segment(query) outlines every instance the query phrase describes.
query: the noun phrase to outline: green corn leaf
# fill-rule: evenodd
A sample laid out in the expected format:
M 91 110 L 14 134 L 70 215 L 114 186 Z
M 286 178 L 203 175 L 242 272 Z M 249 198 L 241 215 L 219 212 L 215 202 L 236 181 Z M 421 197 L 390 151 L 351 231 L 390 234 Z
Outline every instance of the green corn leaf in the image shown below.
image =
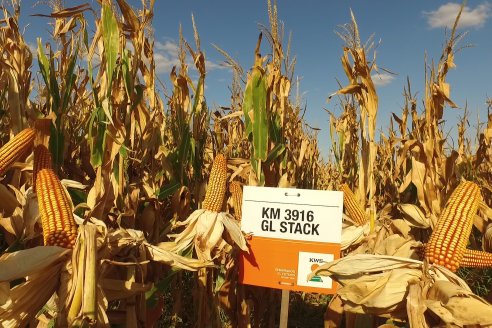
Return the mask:
M 49 86 L 50 94 L 53 100 L 53 110 L 56 114 L 60 114 L 60 94 L 59 87 L 56 75 L 54 60 L 54 55 L 51 50 L 50 52 L 50 56 L 49 67 L 50 67 L 49 74 L 49 79 L 50 81 Z
M 102 165 L 106 135 L 106 128 L 105 115 L 104 111 L 102 107 L 98 107 L 94 116 L 94 120 L 91 119 L 92 122 L 97 121 L 97 130 L 95 140 L 92 137 L 93 145 L 91 151 L 91 163 L 94 168 L 98 167 Z M 92 125 L 91 123 L 89 131 L 93 130 L 92 129 Z M 92 136 L 92 133 L 89 134 Z
M 178 147 L 178 163 L 180 175 L 181 180 L 184 176 L 184 171 L 186 166 L 188 165 L 190 157 L 191 146 L 191 134 L 189 128 L 185 125 L 183 130 L 182 128 L 182 138 L 181 142 Z
M 173 182 L 171 182 L 164 186 L 159 189 L 156 193 L 158 196 L 159 200 L 163 200 L 175 193 L 181 186 L 181 183 L 177 181 Z
M 267 90 L 263 73 L 258 67 L 254 67 L 252 75 L 252 99 L 254 115 L 253 128 L 253 135 L 254 157 L 259 160 L 265 161 L 267 157 L 268 135 L 268 125 L 266 108 L 267 94 Z
M 119 150 L 119 153 L 122 158 L 126 160 L 128 157 L 128 151 L 129 151 L 127 147 L 123 144 L 119 145 L 121 146 Z
M 43 50 L 43 49 L 41 41 L 41 37 L 37 39 L 38 47 L 37 51 L 38 59 L 38 63 L 40 68 L 41 74 L 45 83 L 48 87 L 48 89 L 50 89 L 50 85 L 49 87 L 50 82 L 49 78 L 50 74 L 50 66 L 47 58 Z
M 275 144 L 283 142 L 282 141 L 282 136 L 281 119 L 279 114 L 274 114 L 271 121 L 269 134 L 270 138 Z
M 63 96 L 63 100 L 62 104 L 61 111 L 62 114 L 66 112 L 66 108 L 67 108 L 70 95 L 73 89 L 73 85 L 75 81 L 76 76 L 74 73 L 75 66 L 78 55 L 78 49 L 77 47 L 74 53 L 70 58 L 70 60 L 67 72 L 65 78 L 65 88 Z
M 53 162 L 57 170 L 63 163 L 64 155 L 63 157 L 64 147 L 64 135 L 62 130 L 58 126 L 58 128 L 51 124 L 49 145 L 50 151 L 52 155 Z M 57 124 L 60 120 L 60 118 L 57 118 Z
M 192 112 L 193 114 L 197 112 L 196 111 L 200 103 L 202 95 L 202 87 L 201 87 L 204 81 L 203 82 L 203 77 L 200 77 L 198 80 L 197 86 L 196 91 L 197 89 L 194 99 L 194 104 L 193 102 Z
M 113 75 L 116 65 L 119 47 L 119 31 L 117 21 L 115 16 L 110 5 L 104 4 L 102 9 L 103 35 L 104 52 L 106 59 L 106 71 L 108 79 L 108 92 L 111 92 L 111 86 Z
M 245 90 L 243 99 L 243 103 L 242 107 L 244 115 L 244 121 L 246 129 L 246 135 L 249 136 L 252 132 L 252 127 L 251 120 L 249 114 L 250 111 L 253 110 L 253 98 L 252 94 L 253 90 L 252 84 L 252 80 L 251 75 L 248 79 Z
M 142 101 L 144 92 L 144 86 L 143 86 L 139 84 L 135 86 L 136 95 L 135 100 L 134 98 L 132 102 L 132 106 L 131 110 L 133 111 L 138 105 Z
M 122 68 L 123 79 L 125 82 L 124 87 L 125 85 L 125 90 L 128 97 L 131 98 L 131 93 L 133 89 L 133 80 L 130 71 L 130 66 L 129 51 L 125 49 L 122 55 L 122 64 L 121 68 Z
M 265 164 L 269 164 L 280 156 L 282 155 L 286 148 L 285 147 L 283 144 L 277 144 L 269 153 L 265 162 Z

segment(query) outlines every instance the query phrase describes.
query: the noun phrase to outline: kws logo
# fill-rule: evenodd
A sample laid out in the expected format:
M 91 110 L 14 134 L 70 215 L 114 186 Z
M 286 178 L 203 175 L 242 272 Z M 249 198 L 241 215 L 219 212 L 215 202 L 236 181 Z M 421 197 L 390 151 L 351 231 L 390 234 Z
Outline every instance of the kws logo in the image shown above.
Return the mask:
M 320 265 L 321 264 L 326 262 L 322 259 L 318 258 L 309 258 L 309 263 L 313 263 L 311 266 L 311 271 L 313 271 L 317 269 Z M 312 282 L 323 282 L 322 278 L 320 276 L 316 275 L 309 280 Z

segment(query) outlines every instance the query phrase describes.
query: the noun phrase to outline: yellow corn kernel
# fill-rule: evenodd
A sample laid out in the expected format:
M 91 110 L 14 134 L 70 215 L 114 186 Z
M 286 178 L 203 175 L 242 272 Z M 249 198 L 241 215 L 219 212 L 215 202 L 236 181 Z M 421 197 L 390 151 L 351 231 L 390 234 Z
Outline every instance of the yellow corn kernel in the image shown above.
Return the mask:
M 226 157 L 222 154 L 218 154 L 215 158 L 212 167 L 208 184 L 205 198 L 202 204 L 202 208 L 215 212 L 221 212 L 226 189 L 227 171 L 227 162 Z
M 460 267 L 470 267 L 481 268 L 492 267 L 492 253 L 476 250 L 472 250 L 466 249 L 463 257 L 460 263 Z
M 35 130 L 31 128 L 26 128 L 20 132 L 12 139 L 0 148 L 0 175 L 3 175 L 11 165 L 21 157 L 27 153 L 31 150 L 33 145 L 35 134 Z
M 242 216 L 242 199 L 243 197 L 242 186 L 239 182 L 235 181 L 234 181 L 230 183 L 229 190 L 230 192 L 232 197 L 235 216 L 235 217 L 240 223 Z
M 45 168 L 40 170 L 37 174 L 36 180 L 39 209 L 41 215 L 44 241 L 44 245 L 57 246 L 68 248 L 73 248 L 77 235 L 77 228 L 67 195 L 64 190 L 59 179 L 52 169 Z
M 52 169 L 52 163 L 51 154 L 47 148 L 44 145 L 40 144 L 41 145 L 37 145 L 34 149 L 34 155 L 33 176 L 32 180 L 33 184 L 33 190 L 36 191 L 36 181 L 37 173 L 41 170 L 47 168 Z
M 360 205 L 355 196 L 347 184 L 342 184 L 340 189 L 344 194 L 343 202 L 349 216 L 355 223 L 358 226 L 364 225 L 368 221 L 365 213 L 363 209 Z
M 464 256 L 473 223 L 473 220 L 481 200 L 480 188 L 474 182 L 464 181 L 454 190 L 438 220 L 438 221 L 425 248 L 425 257 L 431 263 L 435 263 L 444 266 L 452 271 L 456 271 L 460 265 Z

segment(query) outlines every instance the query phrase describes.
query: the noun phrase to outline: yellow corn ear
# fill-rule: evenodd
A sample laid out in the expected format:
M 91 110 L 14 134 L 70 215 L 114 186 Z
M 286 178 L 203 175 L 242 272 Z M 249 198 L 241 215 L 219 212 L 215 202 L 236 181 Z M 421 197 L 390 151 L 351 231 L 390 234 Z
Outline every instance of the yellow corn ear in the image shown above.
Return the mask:
M 202 204 L 202 208 L 215 212 L 221 212 L 225 195 L 227 178 L 227 162 L 226 157 L 222 154 L 218 154 L 215 158 L 212 167 L 208 184 L 205 198 Z
M 51 154 L 47 148 L 44 145 L 40 144 L 41 145 L 37 145 L 34 149 L 34 155 L 33 176 L 32 180 L 33 184 L 33 190 L 36 191 L 36 181 L 37 173 L 41 170 L 47 168 L 52 169 L 52 163 Z
M 463 259 L 472 227 L 474 218 L 481 200 L 480 188 L 473 182 L 465 181 L 460 183 L 451 195 L 444 209 L 439 218 L 437 223 L 425 248 L 425 257 L 431 263 L 435 263 L 444 266 L 454 272 L 460 266 Z
M 31 150 L 33 145 L 35 134 L 35 130 L 31 128 L 26 128 L 20 132 L 13 138 L 2 147 L 0 149 L 0 175 L 3 175 L 11 165 L 21 157 L 27 153 Z
M 364 225 L 368 221 L 365 213 L 359 202 L 357 200 L 354 194 L 347 184 L 342 184 L 340 189 L 344 194 L 343 202 L 345 209 L 346 207 L 347 212 L 350 217 L 355 223 L 358 226 Z
M 37 174 L 36 180 L 39 209 L 41 215 L 44 241 L 44 245 L 57 246 L 68 248 L 73 248 L 77 235 L 77 228 L 67 195 L 64 190 L 59 179 L 53 170 L 44 168 L 40 170 Z
M 242 201 L 243 195 L 242 186 L 239 182 L 235 181 L 232 181 L 229 187 L 229 190 L 231 194 L 233 202 L 235 217 L 238 221 L 241 221 L 242 215 Z
M 463 257 L 460 263 L 460 267 L 470 267 L 481 268 L 492 267 L 492 253 L 476 250 L 472 250 L 466 249 Z

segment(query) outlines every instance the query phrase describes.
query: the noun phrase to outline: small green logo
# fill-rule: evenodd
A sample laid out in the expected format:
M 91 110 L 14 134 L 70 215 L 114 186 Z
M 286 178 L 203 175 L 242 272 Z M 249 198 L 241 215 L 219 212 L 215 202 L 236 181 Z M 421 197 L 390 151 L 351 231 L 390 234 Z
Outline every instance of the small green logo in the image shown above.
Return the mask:
M 323 282 L 323 281 L 320 276 L 313 276 L 310 281 L 313 282 Z

